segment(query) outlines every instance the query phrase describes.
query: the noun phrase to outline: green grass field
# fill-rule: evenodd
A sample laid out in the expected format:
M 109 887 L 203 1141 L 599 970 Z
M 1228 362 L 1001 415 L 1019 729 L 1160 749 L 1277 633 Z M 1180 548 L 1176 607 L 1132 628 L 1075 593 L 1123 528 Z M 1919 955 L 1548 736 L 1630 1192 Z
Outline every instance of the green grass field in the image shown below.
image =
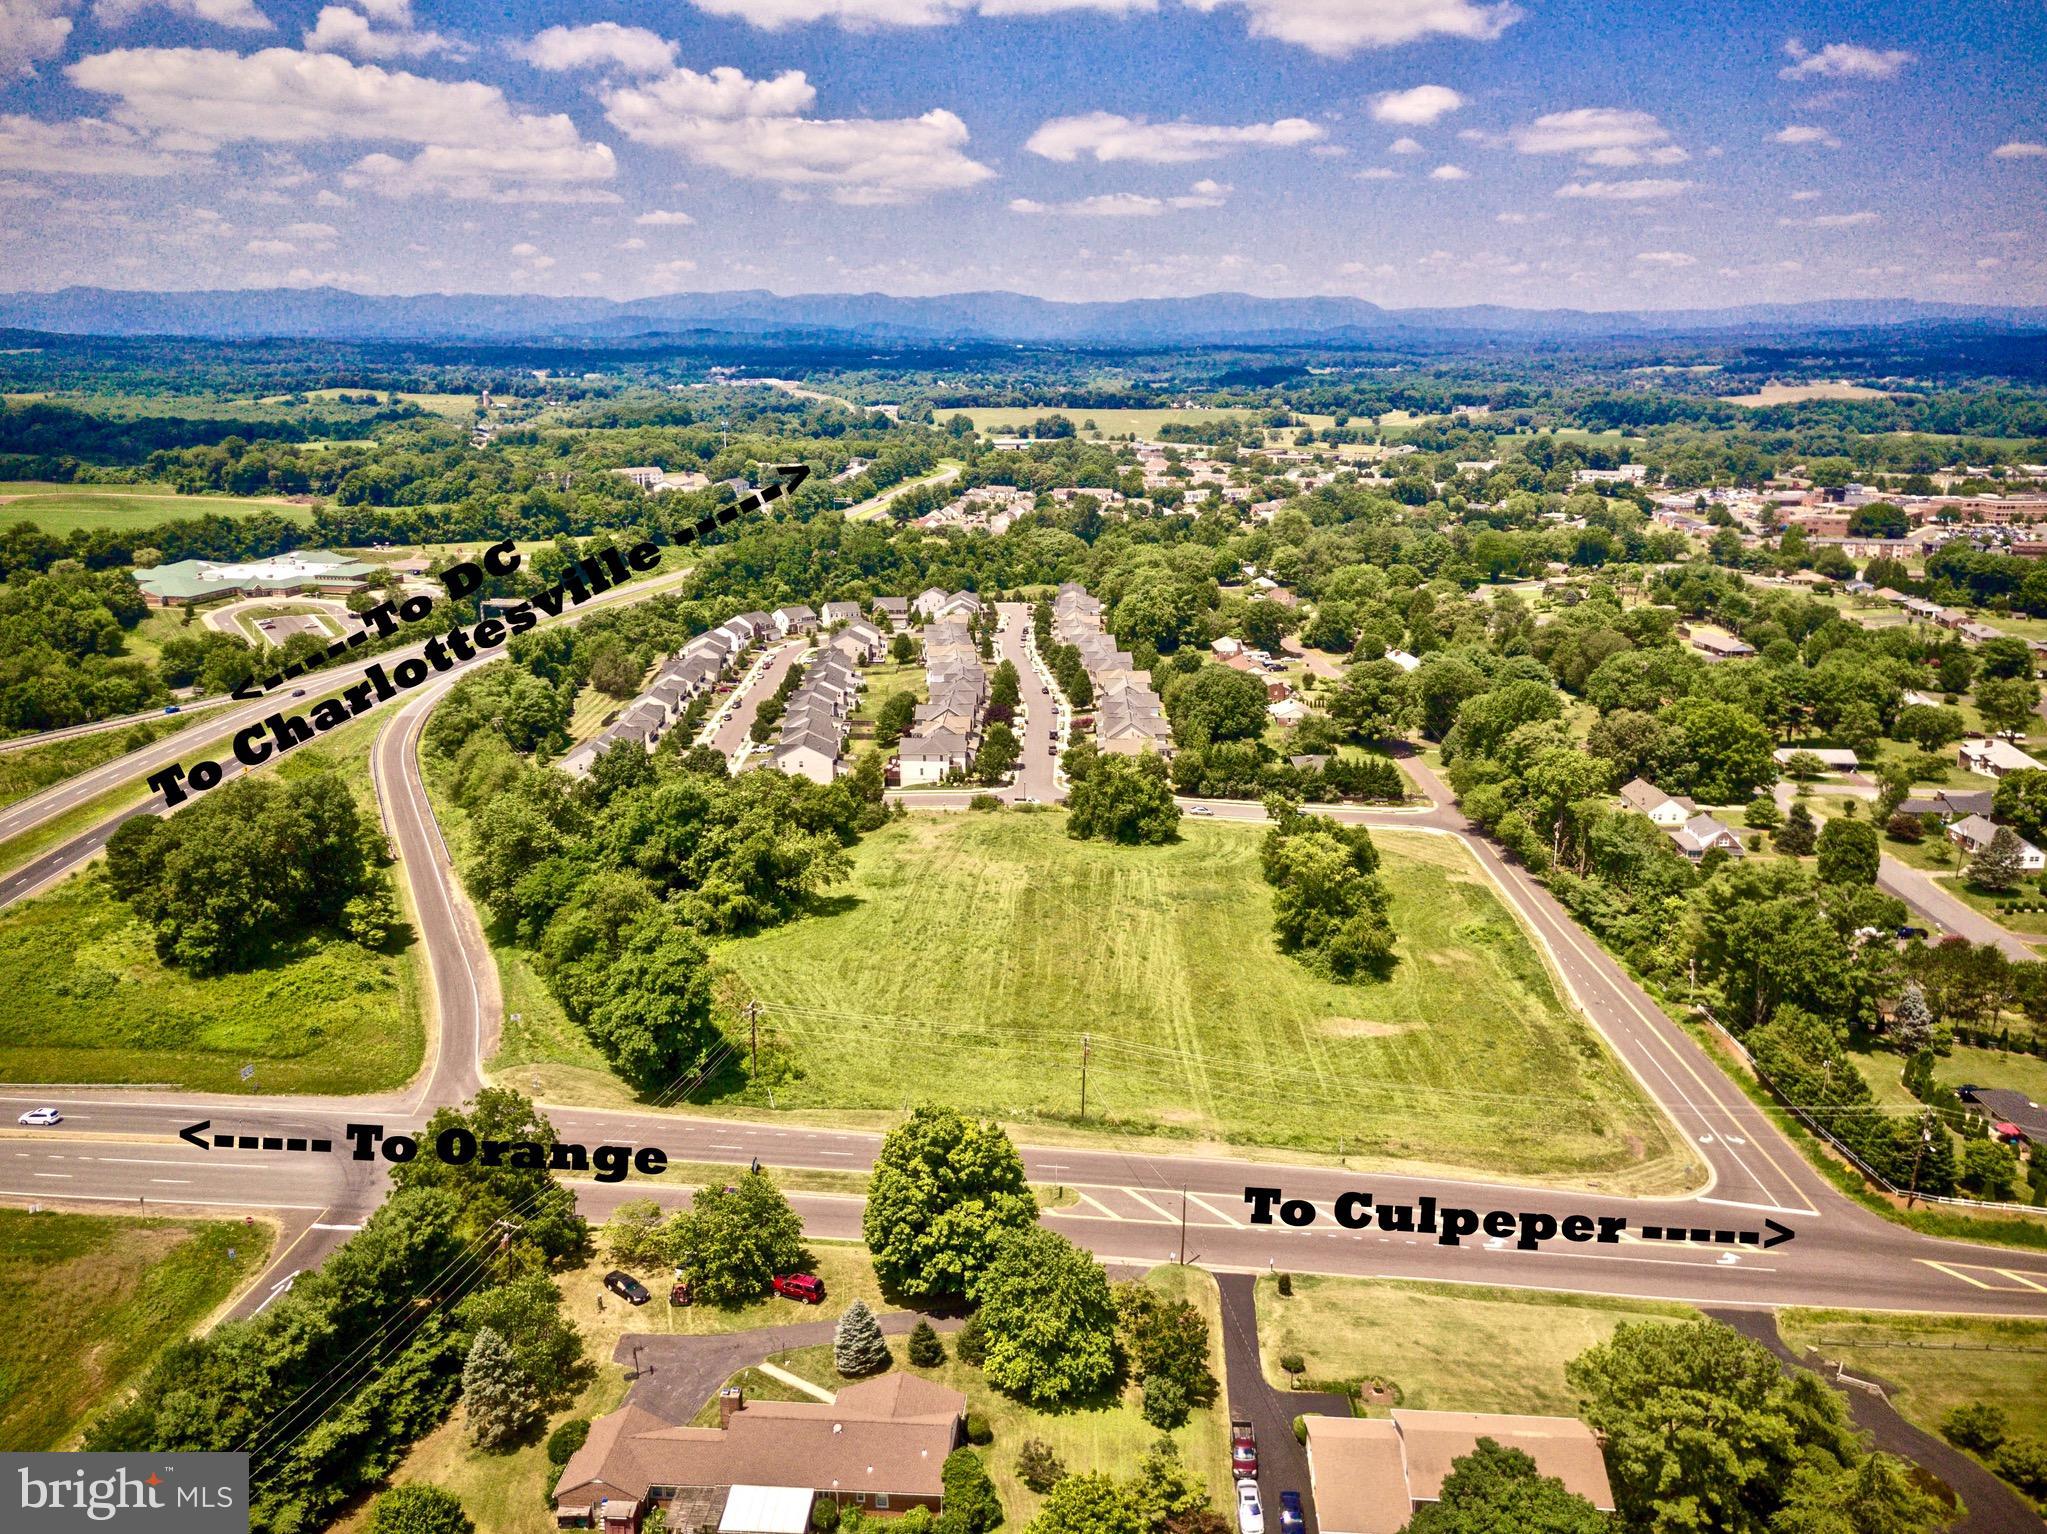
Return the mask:
M 160 487 L 113 485 L 45 485 L 16 482 L 0 487 L 0 526 L 28 522 L 53 535 L 89 529 L 123 531 L 152 527 L 174 519 L 208 515 L 249 516 L 265 511 L 295 523 L 311 523 L 309 507 L 280 499 L 218 496 L 183 496 L 164 493 Z
M 407 929 L 380 953 L 330 935 L 309 933 L 251 971 L 200 980 L 158 962 L 149 928 L 109 893 L 100 874 L 88 870 L 0 913 L 0 973 L 9 976 L 12 1004 L 0 1018 L 0 1080 L 166 1082 L 197 1090 L 351 1093 L 398 1086 L 419 1069 L 425 1045 L 418 954 Z M 275 771 L 287 779 L 329 768 L 341 772 L 371 823 L 377 813 L 367 765 L 370 748 L 388 716 L 371 714 L 282 759 Z M 4 845 L 10 861 L 31 838 L 50 845 L 95 823 L 115 804 L 147 792 L 132 783 Z M 258 1067 L 254 1084 L 242 1084 L 237 1073 L 244 1062 Z
M 827 895 L 825 913 L 721 947 L 717 955 L 764 1004 L 768 1036 L 792 1051 L 801 1075 L 775 1092 L 779 1108 L 891 1109 L 925 1096 L 1017 1121 L 1077 1123 L 1082 1036 L 1091 1038 L 1088 1128 L 1348 1153 L 1382 1166 L 1445 1167 L 1636 1189 L 1685 1187 L 1690 1165 L 1658 1116 L 1584 1023 L 1564 1011 L 1533 948 L 1459 844 L 1418 834 L 1380 833 L 1402 959 L 1389 982 L 1356 986 L 1329 984 L 1274 949 L 1270 891 L 1258 870 L 1258 830 L 1190 821 L 1177 845 L 1126 849 L 1067 839 L 1062 817 L 1050 814 L 914 818 L 870 835 L 855 853 L 852 881 Z
M 0 754 L 0 806 L 7 805 L 175 733 L 207 716 L 203 713 L 162 716 L 133 725 Z
M 69 1441 L 163 1350 L 190 1333 L 266 1262 L 273 1235 L 268 1225 L 246 1227 L 238 1220 L 144 1219 L 0 1208 L 0 1312 L 9 1322 L 0 1332 L 0 1441 L 15 1451 L 54 1450 Z
M 1454 1285 L 1293 1275 L 1293 1296 L 1281 1297 L 1273 1276 L 1258 1279 L 1259 1349 L 1268 1381 L 1285 1389 L 1289 1382 L 1278 1359 L 1297 1351 L 1307 1367 L 1302 1382 L 1346 1390 L 1374 1380 L 1399 1387 L 1401 1406 L 1418 1409 L 1576 1416 L 1579 1402 L 1564 1379 L 1564 1367 L 1578 1354 L 1607 1339 L 1622 1322 L 1650 1319 L 1685 1320 L 1697 1316 L 1690 1306 Z
M 1955 1406 L 1979 1401 L 2004 1407 L 2012 1433 L 2047 1438 L 2047 1322 L 1988 1318 L 1865 1314 L 1854 1312 L 1792 1309 L 1780 1313 L 1780 1334 L 1796 1352 L 1814 1347 L 1823 1357 L 1845 1364 L 1853 1375 L 1884 1381 L 1894 1406 L 1921 1427 L 1936 1434 L 1941 1417 Z

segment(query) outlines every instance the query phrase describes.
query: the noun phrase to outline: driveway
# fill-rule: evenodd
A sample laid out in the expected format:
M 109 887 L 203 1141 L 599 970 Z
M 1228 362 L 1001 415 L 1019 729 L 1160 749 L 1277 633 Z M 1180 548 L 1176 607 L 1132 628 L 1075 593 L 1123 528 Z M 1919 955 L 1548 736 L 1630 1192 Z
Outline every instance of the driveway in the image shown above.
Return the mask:
M 833 1341 L 837 1323 L 835 1319 L 712 1335 L 624 1334 L 614 1348 L 613 1361 L 638 1372 L 626 1399 L 671 1423 L 686 1424 L 728 1378 L 774 1354 Z M 956 1331 L 961 1320 L 893 1310 L 876 1317 L 884 1335 L 905 1336 L 927 1318 L 939 1332 Z
M 1949 1527 L 1948 1534 L 2041 1534 L 2042 1521 L 2015 1492 L 1966 1455 L 1904 1420 L 1883 1396 L 1849 1387 L 1846 1391 L 1853 1423 L 1870 1437 L 1877 1448 L 1928 1470 L 1954 1490 L 1968 1507 L 1967 1515 Z M 1774 1315 L 1766 1311 L 1708 1310 L 1704 1313 L 1766 1347 L 1788 1368 L 1805 1366 L 1779 1338 Z
M 1279 1496 L 1286 1489 L 1300 1492 L 1307 1530 L 1312 1534 L 1319 1528 L 1312 1497 L 1306 1451 L 1293 1436 L 1293 1417 L 1311 1414 L 1350 1417 L 1347 1398 L 1329 1393 L 1277 1390 L 1266 1381 L 1259 1358 L 1254 1275 L 1235 1273 L 1215 1274 L 1219 1289 L 1224 1336 L 1228 1414 L 1232 1419 L 1249 1418 L 1256 1436 L 1260 1468 L 1258 1483 L 1268 1531 L 1279 1529 Z

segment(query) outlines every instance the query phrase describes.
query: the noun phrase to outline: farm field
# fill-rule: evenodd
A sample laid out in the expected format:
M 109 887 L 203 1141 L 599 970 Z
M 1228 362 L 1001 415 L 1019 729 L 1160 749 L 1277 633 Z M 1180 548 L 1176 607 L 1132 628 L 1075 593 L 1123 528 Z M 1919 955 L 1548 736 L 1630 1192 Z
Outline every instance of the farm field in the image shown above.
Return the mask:
M 453 418 L 458 417 L 466 418 L 475 412 L 477 398 L 474 394 L 428 393 L 398 391 L 395 397 L 402 403 L 414 405 L 423 410 Z M 380 403 L 390 395 L 388 391 L 360 389 L 331 388 L 307 391 L 305 398 L 316 401 L 334 401 L 346 396 L 353 398 L 372 393 L 377 395 Z M 270 396 L 259 402 L 268 405 L 281 405 L 289 396 Z
M 0 1208 L 0 1312 L 10 1319 L 0 1338 L 0 1440 L 16 1451 L 52 1450 L 68 1442 L 167 1346 L 184 1338 L 266 1262 L 273 1237 L 270 1225 L 245 1226 L 240 1220 L 134 1218 Z
M 1250 420 L 1254 413 L 1244 409 L 1230 410 L 1206 408 L 1183 409 L 1115 408 L 1086 409 L 1036 405 L 1015 407 L 973 407 L 942 412 L 944 418 L 963 413 L 973 421 L 977 431 L 986 433 L 1005 426 L 1024 427 L 1043 416 L 1061 414 L 1070 418 L 1081 436 L 1094 438 L 1132 434 L 1141 438 L 1153 438 L 1164 423 L 1201 424 L 1231 418 Z M 1304 414 L 1299 418 L 1320 431 L 1334 425 L 1333 416 Z M 1095 423 L 1092 432 L 1084 427 L 1087 421 Z
M 1564 1367 L 1581 1352 L 1607 1339 L 1622 1322 L 1695 1319 L 1697 1312 L 1682 1304 L 1544 1294 L 1528 1290 L 1292 1275 L 1293 1295 L 1281 1297 L 1270 1275 L 1257 1282 L 1260 1356 L 1268 1382 L 1285 1389 L 1289 1381 L 1278 1360 L 1297 1352 L 1306 1366 L 1303 1381 L 1308 1388 L 1355 1389 L 1361 1381 L 1399 1386 L 1400 1404 L 1410 1409 L 1576 1416 L 1580 1403 L 1564 1379 Z
M 39 484 L 31 482 L 13 482 L 0 486 L 0 526 L 31 522 L 47 533 L 59 534 L 92 529 L 123 531 L 157 526 L 177 518 L 211 515 L 246 516 L 267 512 L 289 521 L 310 524 L 311 512 L 306 506 L 282 499 L 220 496 L 184 496 L 164 493 L 159 487 Z
M 916 818 L 871 834 L 855 852 L 852 880 L 826 895 L 823 914 L 721 946 L 716 955 L 765 1006 L 765 1036 L 790 1051 L 801 1075 L 776 1091 L 779 1108 L 899 1109 L 907 1091 L 1013 1120 L 1077 1125 L 1081 1035 L 1091 1038 L 1087 1129 L 1337 1152 L 1387 1167 L 1443 1167 L 1639 1190 L 1687 1187 L 1688 1161 L 1658 1116 L 1588 1028 L 1562 1008 L 1536 952 L 1459 844 L 1415 834 L 1378 833 L 1402 959 L 1389 981 L 1352 987 L 1328 983 L 1276 951 L 1255 829 L 1191 823 L 1170 847 L 1121 848 L 1069 840 L 1057 814 Z
M 1755 407 L 1762 407 L 1818 400 L 1867 399 L 1888 397 L 1887 391 L 1838 381 L 1796 385 L 1771 383 L 1745 394 L 1720 396 L 1726 402 Z

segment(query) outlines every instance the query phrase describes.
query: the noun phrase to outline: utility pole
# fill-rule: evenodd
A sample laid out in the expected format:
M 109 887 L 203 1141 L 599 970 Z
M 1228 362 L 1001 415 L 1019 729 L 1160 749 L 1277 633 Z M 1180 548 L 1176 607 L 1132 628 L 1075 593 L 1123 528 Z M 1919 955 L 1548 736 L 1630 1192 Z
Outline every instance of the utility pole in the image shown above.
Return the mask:
M 1180 1223 L 1179 1265 L 1186 1266 L 1186 1259 L 1187 1205 L 1188 1201 L 1186 1188 L 1183 1184 L 1182 1195 L 1182 1209 Z
M 746 1004 L 745 1010 L 750 1030 L 750 1076 L 758 1079 L 758 1019 L 760 1008 L 758 1001 L 751 1001 Z
M 1090 1034 L 1083 1033 L 1083 1053 L 1081 1079 L 1080 1116 L 1085 1119 L 1087 1112 L 1087 1090 L 1088 1068 L 1091 1046 Z

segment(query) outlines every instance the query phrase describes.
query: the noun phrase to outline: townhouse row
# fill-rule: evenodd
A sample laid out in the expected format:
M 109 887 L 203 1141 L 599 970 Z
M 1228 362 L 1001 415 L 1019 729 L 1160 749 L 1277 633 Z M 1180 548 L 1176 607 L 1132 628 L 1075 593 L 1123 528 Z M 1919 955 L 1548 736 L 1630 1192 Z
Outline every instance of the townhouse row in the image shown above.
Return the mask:
M 1131 654 L 1119 648 L 1103 623 L 1101 602 L 1074 582 L 1061 586 L 1053 603 L 1053 635 L 1057 641 L 1075 648 L 1094 691 L 1095 742 L 1102 751 L 1132 756 L 1148 751 L 1169 757 L 1172 746 L 1171 730 L 1158 695 L 1150 689 L 1148 675 L 1137 667 Z

